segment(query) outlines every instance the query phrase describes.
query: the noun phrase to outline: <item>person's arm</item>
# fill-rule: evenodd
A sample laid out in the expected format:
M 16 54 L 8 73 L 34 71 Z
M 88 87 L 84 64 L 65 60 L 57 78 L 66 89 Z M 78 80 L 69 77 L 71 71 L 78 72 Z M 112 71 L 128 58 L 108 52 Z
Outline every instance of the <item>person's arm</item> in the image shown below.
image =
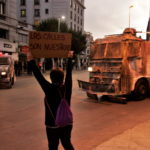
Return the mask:
M 69 106 L 70 104 L 72 92 L 72 66 L 73 68 L 72 62 L 72 58 L 68 58 L 67 67 L 66 71 L 65 86 L 65 97 L 68 102 Z
M 44 92 L 47 90 L 47 84 L 49 84 L 49 83 L 44 77 L 36 64 L 35 60 L 31 60 L 30 62 L 29 60 L 29 64 L 33 73 L 35 77 L 39 83 Z
M 32 56 L 30 52 L 27 54 L 27 58 L 29 62 L 28 64 L 30 67 L 35 77 L 39 83 L 44 92 L 46 92 L 47 88 L 47 84 L 49 84 L 49 82 L 44 78 L 37 65 L 36 64 L 36 63 Z

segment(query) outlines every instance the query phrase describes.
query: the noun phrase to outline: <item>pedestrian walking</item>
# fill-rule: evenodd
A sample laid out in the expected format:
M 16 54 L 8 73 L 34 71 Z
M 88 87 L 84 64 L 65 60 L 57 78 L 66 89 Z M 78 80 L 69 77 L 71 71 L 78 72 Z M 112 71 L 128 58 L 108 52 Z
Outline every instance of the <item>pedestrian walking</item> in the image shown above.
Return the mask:
M 71 101 L 72 89 L 72 58 L 68 58 L 66 73 L 65 82 L 63 82 L 64 78 L 64 71 L 61 69 L 60 68 L 54 69 L 50 72 L 50 78 L 52 83 L 48 82 L 44 77 L 32 57 L 31 53 L 29 53 L 28 56 L 29 65 L 35 77 L 39 83 L 42 89 L 45 94 L 45 120 L 46 130 L 48 142 L 49 150 L 58 150 L 58 146 L 60 141 L 65 150 L 74 150 L 73 146 L 71 142 L 71 135 L 72 127 L 73 127 L 72 123 L 64 126 L 57 126 L 55 123 L 55 121 L 57 110 L 61 101 L 62 97 L 65 97 L 66 100 L 69 105 L 70 105 Z
M 20 60 L 18 63 L 18 76 L 20 76 L 22 72 L 22 62 Z
M 15 75 L 18 76 L 18 70 L 19 66 L 18 65 L 18 61 L 15 61 L 14 65 L 15 71 Z

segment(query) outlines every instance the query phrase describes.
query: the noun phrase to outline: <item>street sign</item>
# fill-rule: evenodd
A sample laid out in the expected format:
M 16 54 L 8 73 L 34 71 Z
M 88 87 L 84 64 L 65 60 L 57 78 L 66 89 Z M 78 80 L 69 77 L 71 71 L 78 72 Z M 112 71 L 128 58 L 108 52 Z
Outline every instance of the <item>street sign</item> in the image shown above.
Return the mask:
M 38 58 L 66 58 L 68 55 L 68 51 L 72 50 L 71 49 L 71 39 L 72 35 L 68 33 L 63 33 L 51 32 L 47 32 L 31 31 L 29 34 L 29 48 L 33 56 L 33 57 Z

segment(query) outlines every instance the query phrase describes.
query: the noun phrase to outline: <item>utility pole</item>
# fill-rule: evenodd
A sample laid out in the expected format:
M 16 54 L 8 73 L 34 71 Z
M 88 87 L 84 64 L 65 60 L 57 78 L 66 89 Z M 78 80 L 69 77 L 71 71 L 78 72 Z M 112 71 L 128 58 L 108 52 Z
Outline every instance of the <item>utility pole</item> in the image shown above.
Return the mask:
M 134 7 L 133 6 L 132 4 L 129 8 L 129 27 L 130 29 L 130 25 L 131 13 L 130 15 L 131 11 L 130 9 Z

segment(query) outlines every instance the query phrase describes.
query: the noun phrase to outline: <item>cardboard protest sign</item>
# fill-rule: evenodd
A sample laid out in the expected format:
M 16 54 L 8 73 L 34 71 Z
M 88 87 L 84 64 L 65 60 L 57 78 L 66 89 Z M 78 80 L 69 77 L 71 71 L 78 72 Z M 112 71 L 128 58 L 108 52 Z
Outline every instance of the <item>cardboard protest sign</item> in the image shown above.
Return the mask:
M 64 33 L 50 32 L 45 32 L 31 31 L 29 34 L 29 48 L 33 56 L 33 57 L 38 58 L 66 58 L 68 55 L 68 51 L 72 50 L 71 49 L 71 41 L 72 35 L 68 33 Z

